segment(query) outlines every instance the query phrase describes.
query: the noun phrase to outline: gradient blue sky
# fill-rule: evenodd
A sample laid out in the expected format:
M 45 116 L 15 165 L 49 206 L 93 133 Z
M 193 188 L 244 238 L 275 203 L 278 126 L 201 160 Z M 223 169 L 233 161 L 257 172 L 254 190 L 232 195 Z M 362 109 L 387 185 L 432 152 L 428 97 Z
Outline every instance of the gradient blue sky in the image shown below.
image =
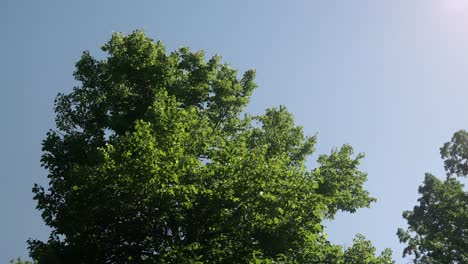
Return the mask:
M 207 55 L 220 54 L 225 61 L 241 71 L 256 68 L 258 86 L 247 112 L 258 114 L 268 107 L 283 104 L 294 114 L 296 122 L 310 135 L 318 134 L 317 153 L 327 153 L 334 147 L 349 143 L 359 152 L 367 153 L 361 168 L 368 173 L 367 189 L 379 200 L 369 209 L 363 209 L 352 215 L 340 214 L 335 221 L 327 222 L 328 237 L 335 243 L 348 246 L 356 233 L 361 233 L 371 240 L 379 251 L 386 247 L 392 248 L 398 264 L 409 262 L 400 257 L 402 249 L 395 234 L 398 227 L 405 224 L 401 216 L 402 211 L 413 207 L 418 196 L 417 190 L 426 172 L 444 175 L 438 149 L 457 129 L 468 128 L 468 94 L 468 0 L 430 0 L 276 1 L 44 1 L 15 1 L 0 2 L 1 55 L 0 68 L 0 118 L 2 126 L 0 132 L 0 206 L 0 263 L 6 263 L 14 256 L 27 256 L 26 241 L 29 237 L 46 239 L 48 234 L 32 199 L 31 188 L 34 182 L 46 183 L 46 172 L 40 168 L 41 142 L 49 128 L 54 126 L 53 101 L 57 92 L 68 92 L 76 84 L 71 74 L 83 50 L 90 50 L 94 55 L 102 56 L 99 47 L 109 39 L 113 31 L 128 33 L 142 27 L 152 38 L 164 40 L 169 52 L 181 46 L 205 50 Z

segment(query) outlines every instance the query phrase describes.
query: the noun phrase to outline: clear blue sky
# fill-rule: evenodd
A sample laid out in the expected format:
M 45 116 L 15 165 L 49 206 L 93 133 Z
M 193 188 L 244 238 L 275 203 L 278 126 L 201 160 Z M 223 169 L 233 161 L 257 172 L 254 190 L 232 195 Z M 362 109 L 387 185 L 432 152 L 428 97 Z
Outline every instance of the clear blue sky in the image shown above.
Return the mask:
M 152 38 L 164 40 L 169 52 L 181 46 L 205 50 L 208 55 L 219 54 L 234 67 L 242 71 L 255 67 L 259 86 L 248 109 L 249 113 L 262 113 L 265 108 L 276 105 L 286 105 L 309 136 L 318 133 L 317 153 L 327 153 L 334 147 L 348 142 L 359 152 L 367 153 L 361 168 L 368 173 L 367 189 L 379 200 L 369 209 L 360 210 L 354 215 L 342 214 L 326 225 L 330 239 L 335 243 L 349 246 L 355 233 L 363 233 L 380 250 L 391 247 L 399 264 L 409 262 L 400 258 L 402 248 L 395 234 L 398 227 L 405 225 L 400 213 L 416 204 L 417 188 L 422 182 L 425 171 L 443 175 L 438 149 L 455 131 L 468 126 L 468 0 L 412 1 L 403 0 L 381 1 L 370 0 L 338 1 L 218 1 L 15 1 L 0 2 L 1 53 L 0 68 L 1 93 L 0 98 L 0 171 L 1 175 L 0 262 L 5 263 L 14 256 L 27 256 L 26 241 L 29 237 L 46 239 L 48 234 L 32 199 L 31 188 L 34 182 L 46 183 L 46 172 L 40 168 L 41 142 L 49 128 L 54 126 L 53 101 L 57 92 L 68 92 L 76 83 L 71 75 L 83 49 L 102 57 L 99 47 L 109 39 L 113 31 L 128 33 L 142 27 Z

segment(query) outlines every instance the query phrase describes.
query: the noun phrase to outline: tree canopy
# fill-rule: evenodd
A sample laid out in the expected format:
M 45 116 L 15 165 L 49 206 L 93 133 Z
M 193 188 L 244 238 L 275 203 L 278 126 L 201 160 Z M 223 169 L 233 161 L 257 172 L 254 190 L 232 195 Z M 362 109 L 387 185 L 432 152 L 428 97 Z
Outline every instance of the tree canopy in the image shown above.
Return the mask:
M 140 30 L 128 35 L 116 34 L 101 49 L 109 55 L 103 59 L 96 59 L 87 51 L 76 64 L 75 79 L 81 83 L 68 94 L 59 94 L 55 100 L 56 129 L 50 130 L 43 142 L 42 166 L 48 171 L 49 186 L 36 185 L 33 189 L 43 220 L 52 230 L 47 241 L 29 240 L 30 256 L 39 263 L 343 263 L 392 263 L 387 250 L 379 257 L 374 257 L 374 248 L 362 237 L 358 237 L 355 245 L 344 252 L 341 246 L 333 245 L 327 240 L 322 220 L 333 218 L 338 211 L 353 212 L 375 201 L 363 187 L 367 175 L 358 169 L 363 154 L 354 155 L 352 147 L 345 145 L 319 157 L 317 167 L 309 171 L 305 166 L 306 160 L 313 153 L 316 137 L 305 136 L 302 128 L 294 123 L 293 116 L 283 107 L 271 107 L 262 115 L 254 116 L 242 114 L 255 87 L 255 71 L 249 69 L 241 76 L 217 55 L 206 60 L 204 53 L 183 48 L 168 54 L 162 42 L 150 39 Z M 364 260 L 358 260 L 361 253 L 366 256 Z
M 397 234 L 401 242 L 407 244 L 403 255 L 414 255 L 414 263 L 438 263 L 443 264 L 468 263 L 468 194 L 464 189 L 464 185 L 455 177 L 466 177 L 468 173 L 467 161 L 468 155 L 468 132 L 462 130 L 455 133 L 451 141 L 446 143 L 441 149 L 441 155 L 444 160 L 447 176 L 445 180 L 441 180 L 430 174 L 426 174 L 423 185 L 418 188 L 421 196 L 418 200 L 419 204 L 411 211 L 404 211 L 403 216 L 408 222 L 408 230 L 399 229 Z

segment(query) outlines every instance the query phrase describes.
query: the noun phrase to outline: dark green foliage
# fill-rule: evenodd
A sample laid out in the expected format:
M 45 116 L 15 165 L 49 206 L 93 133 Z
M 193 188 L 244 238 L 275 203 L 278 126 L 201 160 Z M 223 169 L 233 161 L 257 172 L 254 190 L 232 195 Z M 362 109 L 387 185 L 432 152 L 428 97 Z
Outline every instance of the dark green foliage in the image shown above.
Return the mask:
M 220 64 L 220 58 L 216 56 L 206 61 L 203 52 L 192 52 L 186 47 L 167 55 L 163 43 L 151 41 L 141 30 L 126 36 L 115 33 L 103 49 L 109 54 L 105 60 L 97 60 L 85 51 L 73 75 L 82 83 L 69 94 L 59 94 L 55 104 L 57 131 L 51 129 L 43 143 L 42 165 L 49 171 L 49 188 L 35 186 L 33 190 L 44 221 L 52 230 L 48 242 L 29 240 L 31 256 L 40 263 L 271 263 L 275 262 L 302 263 L 344 263 L 342 247 L 331 245 L 326 239 L 321 222 L 325 217 L 332 218 L 338 210 L 353 212 L 375 200 L 361 187 L 367 176 L 358 169 L 361 153 L 354 157 L 352 148 L 346 145 L 328 155 L 320 155 L 318 168 L 308 172 L 304 162 L 312 153 L 316 138 L 304 136 L 302 128 L 295 125 L 291 114 L 283 107 L 269 109 L 261 116 L 240 116 L 255 87 L 253 69 L 238 77 L 238 73 L 226 64 Z
M 463 131 L 456 132 L 451 142 L 446 143 L 441 149 L 441 154 L 445 161 L 445 167 L 447 171 L 447 178 L 443 181 L 430 174 L 426 174 L 423 184 L 419 189 L 421 196 L 418 200 L 419 204 L 411 211 L 404 211 L 403 216 L 407 221 L 409 226 L 408 230 L 399 229 L 397 233 L 401 242 L 408 244 L 403 253 L 405 255 L 415 255 L 414 263 L 439 263 L 443 264 L 462 263 L 468 263 L 468 193 L 463 189 L 464 185 L 452 176 L 454 175 L 466 177 L 467 173 L 466 166 L 467 151 L 468 141 L 467 132 Z
M 460 177 L 466 177 L 468 174 L 468 132 L 464 130 L 460 130 L 454 134 L 451 141 L 444 144 L 440 151 L 442 157 L 444 161 L 445 168 L 448 176 L 454 175 Z

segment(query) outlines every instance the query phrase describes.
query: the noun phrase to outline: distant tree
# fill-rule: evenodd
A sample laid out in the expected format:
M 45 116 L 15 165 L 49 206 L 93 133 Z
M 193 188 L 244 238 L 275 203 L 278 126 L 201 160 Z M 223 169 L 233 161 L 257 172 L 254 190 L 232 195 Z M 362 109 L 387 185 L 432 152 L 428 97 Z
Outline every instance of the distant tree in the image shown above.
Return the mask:
M 10 260 L 10 262 L 8 263 L 13 264 L 33 264 L 33 262 L 26 260 L 22 260 L 21 256 L 20 258 L 19 256 L 16 260 L 14 259 Z
M 462 130 L 454 134 L 453 138 L 441 148 L 441 155 L 444 160 L 447 178 L 443 181 L 430 174 L 426 174 L 423 185 L 418 188 L 421 196 L 418 200 L 419 204 L 411 211 L 405 211 L 402 216 L 408 221 L 408 230 L 399 229 L 397 234 L 401 243 L 408 243 L 402 255 L 414 255 L 414 263 L 438 263 L 442 264 L 461 263 L 468 263 L 468 194 L 464 189 L 464 185 L 454 177 L 466 177 L 468 173 L 467 163 L 468 153 L 468 133 Z
M 344 263 L 365 264 L 386 264 L 395 263 L 392 259 L 392 252 L 390 249 L 386 249 L 382 252 L 380 256 L 375 257 L 375 248 L 370 241 L 366 240 L 364 236 L 358 234 L 353 240 L 354 244 L 350 247 L 345 250 L 344 255 Z
M 59 94 L 55 102 L 57 130 L 51 130 L 43 142 L 42 165 L 49 171 L 49 188 L 36 185 L 33 189 L 43 220 L 52 230 L 48 241 L 29 240 L 30 255 L 39 263 L 271 263 L 344 263 L 342 248 L 327 242 L 322 223 L 325 218 L 333 218 L 337 211 L 355 212 L 358 208 L 367 207 L 375 200 L 362 188 L 367 176 L 357 168 L 363 154 L 354 155 L 351 146 L 346 145 L 318 158 L 318 167 L 308 172 L 304 164 L 313 151 L 316 138 L 304 136 L 302 128 L 295 125 L 291 114 L 283 107 L 267 109 L 265 114 L 257 116 L 241 115 L 255 87 L 253 70 L 246 71 L 242 77 L 216 56 L 206 61 L 203 52 L 191 52 L 187 47 L 167 54 L 162 43 L 151 40 L 140 30 L 128 35 L 114 34 L 109 42 L 101 48 L 110 56 L 98 61 L 86 51 L 77 63 L 74 75 L 81 84 L 68 94 Z

